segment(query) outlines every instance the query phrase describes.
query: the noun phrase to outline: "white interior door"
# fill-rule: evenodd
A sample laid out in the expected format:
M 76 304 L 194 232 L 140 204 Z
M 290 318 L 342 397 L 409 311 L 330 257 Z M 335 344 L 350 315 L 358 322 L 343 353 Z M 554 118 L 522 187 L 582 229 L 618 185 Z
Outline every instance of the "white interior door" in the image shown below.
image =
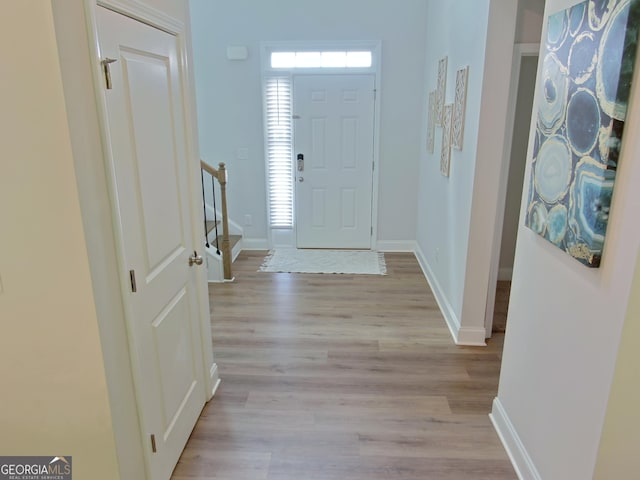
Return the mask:
M 101 56 L 117 60 L 109 66 L 112 88 L 104 90 L 107 108 L 109 141 L 116 196 L 114 202 L 120 225 L 124 272 L 134 272 L 136 287 L 126 292 L 131 353 L 143 438 L 147 438 L 146 451 L 150 476 L 155 480 L 169 479 L 205 402 L 202 356 L 199 339 L 196 285 L 199 277 L 189 263 L 195 243 L 192 234 L 189 206 L 189 188 L 180 72 L 177 40 L 174 36 L 98 6 L 97 15 Z
M 350 74 L 346 75 L 302 75 L 294 77 L 294 153 L 297 158 L 303 154 L 303 162 L 296 162 L 296 232 L 298 248 L 342 248 L 371 249 L 372 228 L 372 201 L 374 122 L 374 75 Z

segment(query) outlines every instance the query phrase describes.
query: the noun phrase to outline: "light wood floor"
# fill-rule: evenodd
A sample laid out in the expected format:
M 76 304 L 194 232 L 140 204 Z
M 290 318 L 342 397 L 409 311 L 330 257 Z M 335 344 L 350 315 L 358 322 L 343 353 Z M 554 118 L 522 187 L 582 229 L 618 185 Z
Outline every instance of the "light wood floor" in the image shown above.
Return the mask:
M 256 273 L 266 252 L 243 252 L 234 264 L 236 283 L 210 285 L 214 354 L 223 381 L 215 397 L 205 409 L 174 472 L 173 480 L 217 479 L 234 480 L 483 480 L 514 480 L 516 476 L 487 415 L 497 388 L 503 335 L 496 335 L 485 349 L 455 346 L 413 254 L 387 254 L 388 276 L 371 276 Z

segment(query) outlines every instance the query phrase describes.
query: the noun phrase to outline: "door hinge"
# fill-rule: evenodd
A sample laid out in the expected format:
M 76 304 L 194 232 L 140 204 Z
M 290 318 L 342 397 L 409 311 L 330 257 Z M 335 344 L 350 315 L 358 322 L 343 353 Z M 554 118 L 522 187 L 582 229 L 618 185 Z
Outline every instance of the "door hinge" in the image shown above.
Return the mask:
M 373 93 L 374 101 L 377 97 L 377 89 L 375 89 L 374 88 Z
M 130 270 L 129 273 L 130 276 L 131 290 L 134 293 L 138 292 L 137 291 L 137 286 L 136 282 L 135 271 L 134 270 Z
M 373 236 L 373 226 L 371 226 L 370 233 L 371 236 Z
M 372 162 L 372 171 L 375 171 L 375 162 L 376 161 Z
M 155 436 L 156 435 L 152 434 L 150 436 L 152 452 L 155 453 L 157 452 L 157 450 Z
M 102 66 L 104 75 L 105 75 L 105 79 L 106 89 L 112 89 L 112 84 L 110 72 L 110 64 L 115 62 L 118 60 L 107 57 L 100 62 Z

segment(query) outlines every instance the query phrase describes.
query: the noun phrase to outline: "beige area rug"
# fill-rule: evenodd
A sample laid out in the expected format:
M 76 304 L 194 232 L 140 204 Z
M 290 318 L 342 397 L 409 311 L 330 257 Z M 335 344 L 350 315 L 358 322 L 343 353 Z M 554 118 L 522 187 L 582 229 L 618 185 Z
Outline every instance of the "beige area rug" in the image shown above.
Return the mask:
M 384 253 L 373 251 L 339 250 L 325 250 L 307 249 L 279 248 L 271 251 L 265 258 L 259 271 L 264 272 L 309 273 L 342 274 L 355 274 L 386 275 L 386 267 Z

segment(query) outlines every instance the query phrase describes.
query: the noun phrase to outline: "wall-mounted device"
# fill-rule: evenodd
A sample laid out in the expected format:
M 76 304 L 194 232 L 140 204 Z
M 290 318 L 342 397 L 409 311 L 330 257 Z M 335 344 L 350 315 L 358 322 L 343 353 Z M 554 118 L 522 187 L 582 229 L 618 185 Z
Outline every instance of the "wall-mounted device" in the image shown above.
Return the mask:
M 228 46 L 226 52 L 228 60 L 233 60 L 238 61 L 247 60 L 248 56 L 248 48 L 245 46 Z

